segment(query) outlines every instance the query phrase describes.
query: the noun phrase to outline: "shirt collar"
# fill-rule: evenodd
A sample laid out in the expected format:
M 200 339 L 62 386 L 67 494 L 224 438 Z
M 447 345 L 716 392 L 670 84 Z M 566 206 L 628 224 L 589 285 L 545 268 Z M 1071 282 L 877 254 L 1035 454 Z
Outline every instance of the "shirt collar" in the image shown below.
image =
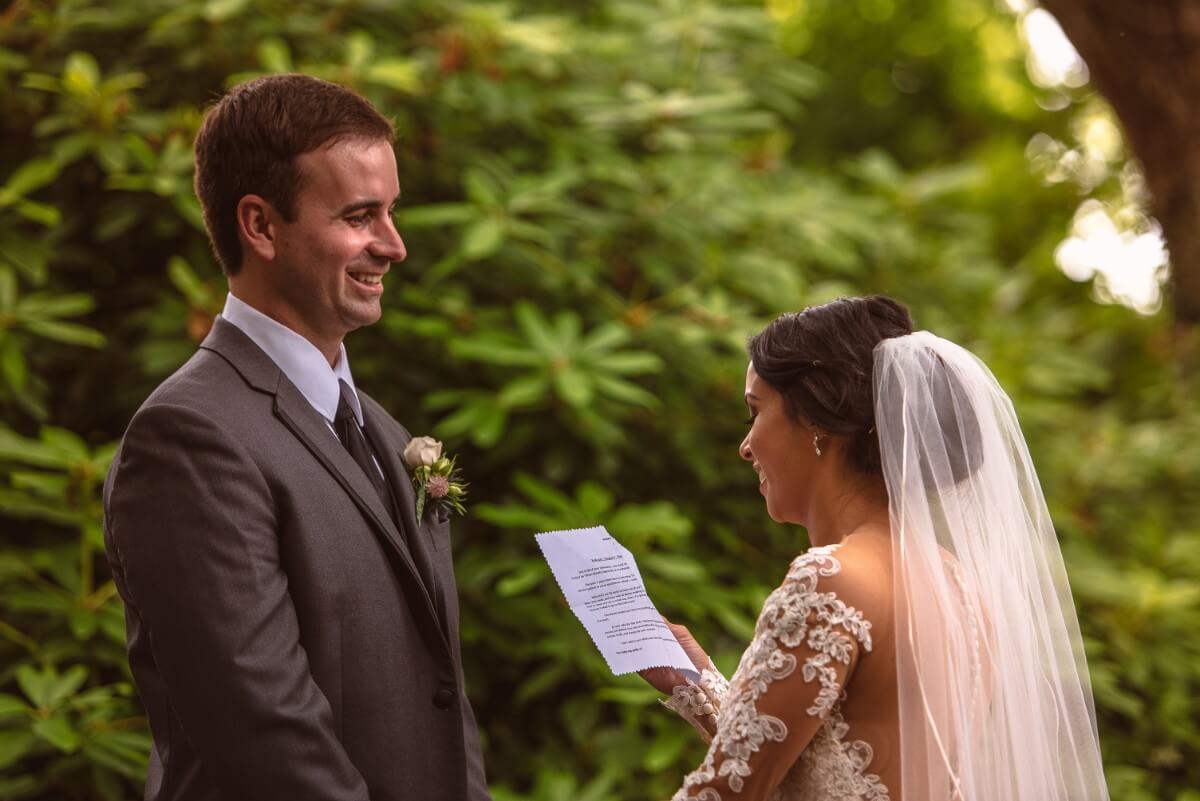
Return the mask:
M 364 426 L 361 406 L 351 373 L 344 344 L 340 345 L 336 365 L 332 368 L 318 349 L 304 337 L 229 293 L 221 316 L 244 333 L 269 356 L 314 408 L 329 421 L 334 421 L 340 397 L 339 380 L 345 381 L 351 388 L 351 404 L 359 427 Z

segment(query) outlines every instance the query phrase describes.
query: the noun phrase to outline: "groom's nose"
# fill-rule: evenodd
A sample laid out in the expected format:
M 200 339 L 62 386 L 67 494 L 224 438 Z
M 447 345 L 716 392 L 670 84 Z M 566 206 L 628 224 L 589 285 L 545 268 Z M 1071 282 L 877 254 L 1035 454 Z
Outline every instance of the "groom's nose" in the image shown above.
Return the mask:
M 391 263 L 403 262 L 407 255 L 406 247 L 396 227 L 393 219 L 390 216 L 381 223 L 382 228 L 378 232 L 376 237 L 369 248 L 372 255 L 381 260 L 385 260 Z

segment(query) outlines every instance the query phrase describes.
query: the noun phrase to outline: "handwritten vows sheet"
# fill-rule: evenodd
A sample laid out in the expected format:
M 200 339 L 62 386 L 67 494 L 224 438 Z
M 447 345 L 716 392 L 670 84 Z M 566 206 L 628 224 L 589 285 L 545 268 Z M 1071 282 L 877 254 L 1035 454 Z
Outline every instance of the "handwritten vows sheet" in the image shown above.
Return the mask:
M 603 527 L 538 533 L 536 539 L 569 605 L 597 646 L 615 676 L 654 667 L 675 667 L 698 681 L 699 676 L 647 594 L 633 555 L 616 541 Z

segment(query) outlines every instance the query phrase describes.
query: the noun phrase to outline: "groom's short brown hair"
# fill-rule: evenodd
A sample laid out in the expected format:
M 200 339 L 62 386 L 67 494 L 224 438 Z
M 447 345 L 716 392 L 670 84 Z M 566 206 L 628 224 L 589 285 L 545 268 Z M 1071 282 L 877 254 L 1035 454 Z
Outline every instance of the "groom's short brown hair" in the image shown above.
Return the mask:
M 394 141 L 394 127 L 367 100 L 349 89 L 307 75 L 285 74 L 254 79 L 235 86 L 210 109 L 195 139 L 195 187 L 214 252 L 227 276 L 238 274 L 243 257 L 236 219 L 237 204 L 246 194 L 256 194 L 270 202 L 289 223 L 295 219 L 297 198 L 303 178 L 295 163 L 296 157 L 346 138 Z

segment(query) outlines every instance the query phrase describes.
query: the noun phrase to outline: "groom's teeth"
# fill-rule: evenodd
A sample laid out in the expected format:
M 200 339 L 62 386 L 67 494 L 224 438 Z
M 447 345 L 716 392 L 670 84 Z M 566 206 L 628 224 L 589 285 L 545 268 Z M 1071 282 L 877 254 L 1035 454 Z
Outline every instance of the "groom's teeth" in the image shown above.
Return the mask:
M 362 283 L 374 285 L 381 283 L 382 276 L 373 274 L 366 274 L 351 272 L 350 274 L 352 278 Z

